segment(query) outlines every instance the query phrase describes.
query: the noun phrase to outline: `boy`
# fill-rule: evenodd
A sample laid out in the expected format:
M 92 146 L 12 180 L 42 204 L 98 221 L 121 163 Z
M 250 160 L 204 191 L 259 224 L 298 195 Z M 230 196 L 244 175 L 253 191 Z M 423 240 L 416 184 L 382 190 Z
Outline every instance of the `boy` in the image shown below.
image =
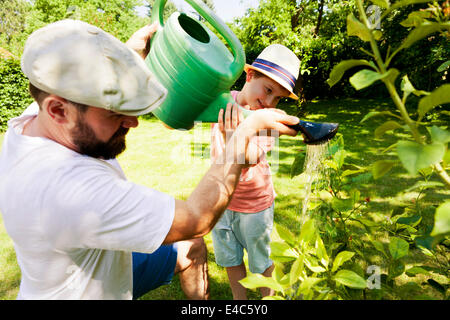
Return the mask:
M 270 278 L 274 267 L 273 263 L 270 259 L 270 235 L 273 224 L 274 202 L 275 195 L 268 162 L 264 155 L 257 164 L 245 169 L 241 172 L 240 179 L 227 209 L 214 228 L 212 234 L 216 263 L 226 268 L 234 300 L 247 299 L 246 290 L 238 281 L 246 277 L 246 269 L 243 259 L 243 248 L 247 249 L 250 273 L 259 273 Z M 280 100 L 287 97 L 297 100 L 298 98 L 293 92 L 299 73 L 300 61 L 294 53 L 283 45 L 273 44 L 264 49 L 251 66 L 245 64 L 246 82 L 241 91 L 231 91 L 232 96 L 239 105 L 255 110 L 266 108 L 275 108 Z M 217 124 L 212 124 L 211 158 L 213 162 L 222 153 L 229 134 L 225 133 L 237 128 L 238 122 L 235 118 L 231 120 L 229 114 L 225 112 L 225 122 L 221 110 Z M 252 138 L 251 143 L 265 154 L 273 147 L 274 137 L 261 137 Z M 266 288 L 261 288 L 262 296 L 273 295 L 273 290 Z

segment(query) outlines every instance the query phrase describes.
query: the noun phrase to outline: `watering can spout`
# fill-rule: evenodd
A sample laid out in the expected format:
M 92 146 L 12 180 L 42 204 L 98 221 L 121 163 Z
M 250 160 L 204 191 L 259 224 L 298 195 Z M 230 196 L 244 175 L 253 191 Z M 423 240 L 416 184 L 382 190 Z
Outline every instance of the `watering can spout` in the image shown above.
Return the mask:
M 218 121 L 218 116 L 221 109 L 225 109 L 228 103 L 234 104 L 236 103 L 230 92 L 224 92 L 218 95 L 216 99 L 200 114 L 196 117 L 196 122 L 209 122 L 213 123 Z M 245 118 L 250 115 L 252 111 L 246 109 L 240 106 L 239 106 Z

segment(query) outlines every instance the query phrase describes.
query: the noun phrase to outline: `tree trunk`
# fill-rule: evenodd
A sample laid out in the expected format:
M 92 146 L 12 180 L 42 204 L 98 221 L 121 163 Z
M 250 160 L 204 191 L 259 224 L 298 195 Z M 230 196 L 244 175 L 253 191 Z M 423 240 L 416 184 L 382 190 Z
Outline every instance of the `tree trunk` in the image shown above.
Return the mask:
M 301 2 L 300 2 L 297 7 L 295 0 L 291 0 L 292 3 L 295 7 L 296 8 L 294 13 L 291 17 L 291 30 L 293 30 L 293 32 L 298 25 L 299 25 L 299 20 L 301 12 L 302 14 L 303 9 L 301 6 Z
M 317 36 L 318 36 L 322 19 L 324 4 L 324 0 L 320 0 L 319 5 L 319 10 L 317 22 L 316 27 L 314 31 L 314 35 Z

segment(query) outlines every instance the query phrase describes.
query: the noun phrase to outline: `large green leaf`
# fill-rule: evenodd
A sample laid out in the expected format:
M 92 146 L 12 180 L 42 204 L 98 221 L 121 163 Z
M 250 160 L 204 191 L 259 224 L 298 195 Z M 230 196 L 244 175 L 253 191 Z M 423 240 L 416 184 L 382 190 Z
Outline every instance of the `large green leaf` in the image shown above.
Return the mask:
M 400 48 L 404 49 L 408 48 L 416 42 L 426 37 L 431 34 L 444 29 L 448 29 L 450 28 L 450 24 L 446 23 L 428 22 L 417 27 L 409 33 L 409 34 L 402 44 Z
M 338 151 L 344 149 L 345 145 L 344 144 L 343 136 L 339 133 L 338 132 L 336 136 L 329 145 L 328 150 L 328 155 L 333 155 Z
M 372 174 L 374 179 L 377 179 L 383 176 L 390 171 L 392 167 L 398 163 L 398 161 L 394 160 L 380 160 L 375 162 L 372 166 Z
M 422 145 L 415 142 L 407 141 L 399 141 L 397 144 L 397 153 L 403 165 L 408 171 L 410 174 L 415 175 L 420 170 L 428 167 L 441 161 L 442 160 L 446 150 L 444 144 L 440 143 L 434 143 L 426 145 Z
M 362 23 L 361 23 L 352 13 L 347 16 L 347 34 L 350 36 L 355 36 L 359 37 L 363 41 L 367 42 L 371 40 L 371 32 L 369 28 Z
M 349 80 L 353 87 L 357 90 L 359 90 L 369 86 L 374 82 L 383 78 L 383 75 L 377 72 L 365 69 L 358 72 L 352 76 Z
M 333 262 L 332 270 L 330 271 L 334 272 L 344 263 L 349 260 L 353 257 L 355 253 L 354 252 L 346 251 L 342 251 L 336 256 Z
M 375 81 L 385 79 L 385 78 L 390 79 L 392 83 L 400 72 L 396 69 L 392 68 L 387 71 L 387 72 L 382 74 L 377 72 L 366 69 L 360 71 L 353 75 L 349 80 L 352 85 L 356 90 L 360 90 L 369 86 L 373 84 Z
M 443 30 L 450 30 L 450 22 L 439 23 L 437 22 L 431 22 L 427 21 L 411 31 L 403 42 L 391 55 L 387 60 L 387 65 L 398 52 L 404 49 L 408 48 L 418 41 L 436 32 Z M 385 12 L 381 19 L 385 16 L 386 12 Z M 393 6 L 389 9 L 391 9 L 395 6 Z
M 263 287 L 267 287 L 272 289 L 276 291 L 283 291 L 283 287 L 272 278 L 270 277 L 266 277 L 260 274 L 250 274 L 245 278 L 239 281 L 245 288 L 252 289 Z
M 333 278 L 335 281 L 351 288 L 359 289 L 363 289 L 366 288 L 366 281 L 360 276 L 354 272 L 350 270 L 340 270 Z
M 383 20 L 384 17 L 394 10 L 401 7 L 413 4 L 422 3 L 426 3 L 431 1 L 429 0 L 398 0 L 389 7 L 387 9 L 383 14 L 381 18 Z
M 392 120 L 388 120 L 390 121 L 387 121 L 375 129 L 374 135 L 376 139 L 378 139 L 388 131 L 394 130 L 403 127 L 397 122 Z
M 347 70 L 354 67 L 359 66 L 365 65 L 366 66 L 373 66 L 366 60 L 362 60 L 352 59 L 350 60 L 346 60 L 342 61 L 335 66 L 333 68 L 329 76 L 329 79 L 327 79 L 327 82 L 330 87 L 334 86 L 342 77 Z
M 436 142 L 445 144 L 449 142 L 450 142 L 450 132 L 446 130 L 440 128 L 436 126 L 434 126 L 429 130 L 433 142 Z
M 435 215 L 435 220 L 433 229 L 431 233 L 431 236 L 445 235 L 449 233 L 450 233 L 450 201 L 446 201 L 446 202 L 440 205 L 437 209 Z
M 280 224 L 275 224 L 275 227 L 277 232 L 281 239 L 282 239 L 287 243 L 292 246 L 295 246 L 297 242 L 292 232 L 285 227 Z
M 322 264 L 325 268 L 328 268 L 329 258 L 323 242 L 319 234 L 317 234 L 316 237 L 315 250 L 316 248 L 316 254 Z
M 413 277 L 417 275 L 418 274 L 430 275 L 430 272 L 421 267 L 417 266 L 416 267 L 412 267 L 407 270 L 406 269 L 406 274 L 411 277 Z
M 292 286 L 299 278 L 302 274 L 304 270 L 304 265 L 303 256 L 301 256 L 295 260 L 290 270 L 290 285 Z
M 282 264 L 278 263 L 275 263 L 275 265 L 274 269 L 272 273 L 272 278 L 283 287 L 288 287 L 289 285 L 289 274 L 285 275 L 283 271 L 283 267 Z
M 347 155 L 347 151 L 342 149 L 340 150 L 339 150 L 333 155 L 333 159 L 339 169 L 343 166 L 345 159 Z
M 300 242 L 304 243 L 308 243 L 312 240 L 314 239 L 315 233 L 316 231 L 314 223 L 314 219 L 310 219 L 306 221 L 305 221 L 301 227 L 300 234 L 299 238 Z
M 284 242 L 273 241 L 270 243 L 271 253 L 271 257 L 275 260 L 282 262 L 285 262 L 295 260 L 299 255 L 294 249 Z
M 325 272 L 326 270 L 326 269 L 319 265 L 318 261 L 313 256 L 309 256 L 308 255 L 304 256 L 304 262 L 308 269 L 310 269 L 312 272 L 317 273 Z
M 420 100 L 418 106 L 419 120 L 428 112 L 434 108 L 439 105 L 450 103 L 450 84 L 444 84 L 436 89 L 428 95 Z
M 431 18 L 432 16 L 432 12 L 430 11 L 414 11 L 408 15 L 408 18 L 404 20 L 400 23 L 403 27 L 417 27 L 424 23 L 426 18 Z
M 390 5 L 389 0 L 370 0 L 372 3 L 380 7 L 385 9 L 389 8 Z
M 408 242 L 403 239 L 395 237 L 391 237 L 390 239 L 389 248 L 389 253 L 390 251 L 392 257 L 396 260 L 401 258 L 407 255 L 409 250 L 409 246 Z

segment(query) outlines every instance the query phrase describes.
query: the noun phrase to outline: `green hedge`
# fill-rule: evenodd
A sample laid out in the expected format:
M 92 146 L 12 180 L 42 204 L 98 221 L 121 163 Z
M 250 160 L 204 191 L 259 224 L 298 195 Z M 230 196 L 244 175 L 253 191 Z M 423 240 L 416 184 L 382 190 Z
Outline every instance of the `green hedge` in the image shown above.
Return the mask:
M 28 80 L 22 72 L 20 66 L 20 61 L 12 59 L 0 59 L 0 131 L 6 131 L 8 120 L 21 114 L 23 111 L 33 100 L 30 95 L 28 89 Z

